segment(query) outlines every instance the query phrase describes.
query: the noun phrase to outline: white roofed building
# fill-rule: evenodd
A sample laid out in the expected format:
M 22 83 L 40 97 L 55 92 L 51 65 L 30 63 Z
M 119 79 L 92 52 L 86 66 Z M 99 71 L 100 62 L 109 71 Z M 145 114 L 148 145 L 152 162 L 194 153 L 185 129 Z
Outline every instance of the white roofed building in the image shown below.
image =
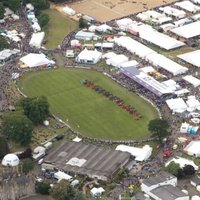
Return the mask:
M 170 16 L 172 16 L 176 18 L 180 18 L 178 19 L 183 18 L 186 16 L 186 12 L 182 10 L 177 9 L 170 6 L 165 6 L 167 7 L 160 7 L 159 10 Z
M 200 80 L 195 77 L 191 75 L 186 75 L 188 76 L 184 76 L 183 79 L 187 82 L 191 84 L 195 87 L 198 87 L 200 84 Z
M 61 171 L 57 171 L 59 172 L 54 173 L 54 177 L 59 181 L 65 179 L 63 180 L 71 181 L 72 180 L 72 176 L 69 175 Z
M 173 113 L 182 113 L 186 111 L 188 107 L 187 106 L 187 105 L 182 98 L 178 98 L 174 99 L 170 99 L 166 100 L 166 102 L 168 106 Z
M 192 141 L 185 147 L 183 151 L 184 153 L 189 155 L 192 156 L 196 157 L 200 157 L 200 140 L 196 140 L 198 141 Z
M 31 68 L 36 67 L 47 66 L 51 66 L 55 64 L 55 62 L 54 61 L 47 58 L 46 55 L 42 54 L 31 53 L 27 55 L 21 58 L 20 57 L 20 61 L 24 64 L 20 67 L 24 68 L 22 67 L 29 67 Z
M 84 50 L 80 52 L 78 56 L 77 56 L 75 60 L 76 60 L 76 62 L 84 64 L 95 64 L 101 59 L 102 55 L 103 54 L 95 49 L 96 50 L 88 50 L 86 47 Z
M 179 36 L 187 39 L 195 37 L 200 35 L 200 21 L 197 21 L 186 25 L 184 25 L 180 27 L 169 30 Z
M 118 145 L 116 148 L 116 150 L 124 152 L 128 152 L 129 153 L 133 156 L 134 156 L 136 161 L 145 161 L 151 156 L 153 148 L 148 145 L 146 145 L 141 148 L 131 146 L 123 145 Z
M 177 57 L 183 60 L 188 63 L 192 64 L 193 66 L 200 67 L 200 58 L 199 60 L 200 56 L 200 50 L 196 50 L 191 52 L 190 52 L 179 55 Z
M 41 48 L 41 46 L 45 36 L 45 33 L 43 32 L 39 32 L 37 33 L 33 33 L 30 41 L 29 44 L 31 47 Z
M 199 11 L 200 11 L 200 7 L 194 4 L 190 1 L 189 0 L 185 0 L 185 1 L 176 2 L 174 5 L 183 9 L 189 12 L 195 13 Z
M 112 57 L 106 60 L 106 64 L 111 65 L 115 67 L 118 67 L 119 68 L 122 63 L 128 62 L 128 57 L 126 57 L 126 56 L 122 54 L 118 54 L 118 55 Z

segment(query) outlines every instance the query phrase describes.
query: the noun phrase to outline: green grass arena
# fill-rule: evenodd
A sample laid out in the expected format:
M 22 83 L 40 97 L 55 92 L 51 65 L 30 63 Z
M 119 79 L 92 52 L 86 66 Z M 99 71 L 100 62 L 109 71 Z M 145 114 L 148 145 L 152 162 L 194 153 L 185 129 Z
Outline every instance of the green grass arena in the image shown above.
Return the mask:
M 18 85 L 19 89 L 25 94 L 31 97 L 43 95 L 47 97 L 50 104 L 50 111 L 68 123 L 70 126 L 83 135 L 96 138 L 116 140 L 130 140 L 147 138 L 149 136 L 148 129 L 148 124 L 149 120 L 156 118 L 158 114 L 155 108 L 150 104 L 141 98 L 139 96 L 128 91 L 104 75 L 98 72 L 84 69 L 64 68 L 58 68 L 49 70 L 30 72 L 27 73 L 19 80 Z M 82 85 L 80 81 L 86 79 L 92 81 L 97 85 L 101 86 L 101 87 L 124 100 L 126 104 L 129 104 L 135 107 L 141 114 L 143 118 L 139 120 L 135 120 L 130 114 L 102 95 L 89 88 Z

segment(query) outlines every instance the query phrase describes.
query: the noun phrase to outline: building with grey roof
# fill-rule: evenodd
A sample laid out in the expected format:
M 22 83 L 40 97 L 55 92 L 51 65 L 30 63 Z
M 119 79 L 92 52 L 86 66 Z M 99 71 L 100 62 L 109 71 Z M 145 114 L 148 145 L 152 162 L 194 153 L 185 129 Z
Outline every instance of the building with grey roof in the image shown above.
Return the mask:
M 189 200 L 189 196 L 183 192 L 179 189 L 175 187 L 174 187 L 171 185 L 164 185 L 166 186 L 161 186 L 156 188 L 152 190 L 151 189 L 151 193 L 150 195 L 153 199 L 160 200 Z
M 47 169 L 52 169 L 56 168 L 64 171 L 69 173 L 86 175 L 93 178 L 97 178 L 102 180 L 106 180 L 112 177 L 115 172 L 120 168 L 124 167 L 128 162 L 131 154 L 110 149 L 106 149 L 100 148 L 94 145 L 74 142 L 70 141 L 65 141 L 50 151 L 44 159 L 42 166 L 42 168 Z
M 169 173 L 163 171 L 159 173 L 155 176 L 149 177 L 151 178 L 146 179 L 142 182 L 141 187 L 142 191 L 146 192 L 156 188 L 159 186 L 166 185 L 171 185 L 175 187 L 177 184 L 177 177 L 176 177 L 173 175 Z

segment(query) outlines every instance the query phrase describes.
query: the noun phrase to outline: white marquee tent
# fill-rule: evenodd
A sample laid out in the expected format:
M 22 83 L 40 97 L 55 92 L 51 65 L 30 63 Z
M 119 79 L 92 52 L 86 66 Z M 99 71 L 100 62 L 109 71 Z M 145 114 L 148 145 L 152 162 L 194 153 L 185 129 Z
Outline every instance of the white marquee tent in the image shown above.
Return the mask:
M 133 67 L 131 66 L 137 67 L 139 63 L 135 60 L 131 60 L 131 61 L 124 62 L 120 64 L 120 67 L 124 68 L 125 67 Z
M 182 74 L 186 72 L 188 70 L 187 68 L 182 66 L 166 57 L 160 54 L 146 46 L 135 40 L 129 37 L 125 36 L 122 36 L 118 38 L 115 38 L 115 42 L 116 44 L 125 48 L 132 53 L 133 53 L 149 62 L 158 67 L 160 67 L 166 70 L 174 75 Z
M 118 150 L 123 152 L 127 152 L 131 154 L 133 156 L 134 156 L 136 161 L 144 161 L 146 160 L 151 156 L 153 148 L 148 145 L 146 145 L 141 148 L 131 146 L 123 145 L 118 145 L 116 148 L 116 150 Z
M 117 55 L 113 57 L 111 57 L 111 58 L 106 60 L 106 64 L 111 65 L 115 67 L 118 67 L 119 68 L 121 64 L 127 62 L 128 61 L 128 57 L 124 56 L 126 55 L 120 54 L 118 55 Z
M 195 13 L 196 12 L 200 11 L 200 7 L 194 4 L 190 1 L 189 0 L 185 0 L 185 1 L 176 2 L 174 5 L 179 7 L 189 12 Z
M 102 53 L 96 50 L 97 49 L 93 50 L 88 50 L 86 47 L 84 50 L 80 52 L 78 56 L 76 58 L 76 62 L 81 63 L 91 64 L 95 64 L 101 59 Z
M 166 102 L 168 106 L 173 113 L 182 113 L 186 111 L 188 107 L 187 106 L 183 99 L 181 98 L 178 98 L 174 99 L 170 99 L 166 100 Z
M 42 66 L 47 65 L 54 65 L 55 63 L 54 61 L 49 59 L 43 54 L 41 54 L 31 53 L 27 55 L 21 58 L 20 57 L 20 61 L 27 67 L 31 67 L 30 68 Z
M 67 14 L 68 15 L 73 16 L 71 15 L 75 15 L 76 12 L 71 8 L 67 6 L 63 8 L 63 12 Z
M 165 6 L 167 7 L 160 7 L 159 10 L 170 16 L 171 16 L 181 19 L 179 18 L 184 18 L 186 16 L 186 12 L 182 10 L 177 9 L 170 6 Z
M 199 34 L 200 36 L 200 21 L 197 21 L 186 25 L 180 26 L 182 27 L 175 28 L 171 30 L 170 31 L 178 35 L 187 39 L 198 36 Z
M 184 151 L 184 153 L 188 154 L 188 155 L 196 157 L 200 157 L 200 140 L 196 140 L 198 141 L 192 141 L 185 147 L 183 151 Z
M 39 32 L 37 33 L 33 33 L 30 41 L 29 44 L 31 47 L 41 48 L 41 46 L 45 36 L 45 33 L 43 32 Z
M 197 51 L 194 51 L 182 54 L 177 56 L 179 58 L 180 58 L 185 61 L 193 65 L 193 66 L 200 67 L 200 58 L 199 60 L 200 56 L 200 50 L 195 50 Z
M 182 78 L 184 79 L 184 80 L 191 84 L 195 87 L 198 87 L 200 84 L 200 80 L 195 77 L 191 76 L 193 75 L 188 75 Z

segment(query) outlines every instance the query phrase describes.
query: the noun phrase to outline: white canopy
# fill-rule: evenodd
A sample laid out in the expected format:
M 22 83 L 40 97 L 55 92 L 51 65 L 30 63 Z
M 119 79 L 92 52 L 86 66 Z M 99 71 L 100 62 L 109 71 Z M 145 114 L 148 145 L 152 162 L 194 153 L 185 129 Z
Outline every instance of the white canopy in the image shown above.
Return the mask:
M 36 33 L 33 33 L 31 39 L 29 43 L 30 46 L 38 48 L 42 48 L 41 47 L 45 34 L 44 32 L 40 32 Z
M 192 165 L 196 171 L 197 170 L 198 170 L 199 167 L 194 163 L 194 161 L 184 158 L 180 157 L 176 156 L 178 157 L 172 159 L 165 164 L 165 166 L 167 166 L 173 161 L 181 166 L 179 167 L 182 168 L 186 165 Z
M 160 54 L 146 46 L 135 40 L 129 37 L 125 36 L 122 36 L 118 38 L 115 38 L 115 42 L 116 44 L 125 48 L 132 53 L 133 53 L 149 62 L 158 67 L 160 67 L 173 74 L 174 75 L 182 74 L 186 72 L 188 70 L 187 68 L 182 66 L 166 57 Z
M 105 53 L 102 57 L 104 59 L 109 59 L 117 55 L 116 53 L 112 52 L 107 52 L 109 53 Z
M 117 55 L 113 57 L 111 57 L 111 58 L 106 60 L 106 64 L 111 65 L 115 67 L 118 67 L 119 68 L 121 64 L 128 61 L 128 57 L 124 56 L 126 55 L 120 54 L 118 55 Z
M 2 165 L 5 166 L 9 166 L 13 167 L 18 165 L 19 163 L 19 159 L 17 155 L 13 154 L 9 154 L 5 155 L 2 161 Z
M 145 66 L 147 67 L 140 68 L 140 70 L 147 74 L 150 73 L 155 72 L 155 69 L 154 68 L 150 66 Z
M 37 67 L 47 65 L 52 65 L 56 63 L 52 60 L 49 60 L 45 55 L 41 53 L 42 54 L 40 54 L 31 53 L 27 55 L 21 58 L 20 57 L 20 61 L 24 63 L 26 66 L 31 68 L 33 67 Z
M 102 193 L 106 191 L 101 187 L 98 188 L 94 187 L 90 190 L 90 192 L 93 197 L 97 197 L 101 196 Z
M 195 87 L 198 87 L 200 84 L 200 80 L 195 77 L 191 76 L 193 75 L 188 75 L 184 77 L 183 78 L 183 79 L 191 84 Z
M 175 92 L 175 93 L 178 97 L 188 93 L 191 92 L 189 90 L 184 88 L 185 89 L 183 89 L 176 91 Z
M 112 27 L 107 25 L 108 24 L 103 24 L 101 25 L 100 25 L 96 27 L 96 31 L 103 32 L 112 31 Z
M 189 12 L 195 13 L 196 12 L 200 11 L 200 7 L 194 4 L 190 1 L 188 0 L 184 0 L 186 1 L 175 2 L 177 3 L 173 4 Z
M 159 10 L 170 16 L 172 16 L 178 18 L 182 18 L 186 16 L 186 12 L 182 10 L 177 9 L 170 6 L 165 6 L 167 7 L 160 7 Z
M 177 98 L 175 99 L 170 99 L 166 100 L 166 102 L 169 108 L 175 113 L 182 113 L 187 110 L 187 106 L 183 99 L 181 98 Z
M 73 14 L 74 16 L 76 12 L 71 8 L 67 6 L 66 5 L 63 9 L 64 13 L 67 13 L 65 14 L 72 16 Z
M 192 156 L 199 157 L 200 157 L 200 140 L 196 140 L 198 141 L 191 141 L 184 149 L 184 153 L 185 153 Z
M 125 30 L 127 26 L 133 22 L 132 19 L 128 18 L 125 18 L 121 19 L 116 21 L 116 22 L 119 27 L 121 30 Z
M 72 176 L 69 175 L 61 171 L 57 171 L 59 172 L 54 173 L 54 176 L 57 180 L 58 178 L 58 182 L 59 181 L 63 179 L 67 180 L 69 180 L 67 181 L 72 180 Z
M 200 56 L 200 50 L 195 50 L 197 51 L 194 51 L 182 54 L 177 56 L 179 58 L 180 58 L 185 61 L 197 67 L 200 67 L 200 58 L 199 60 Z
M 140 148 L 131 146 L 123 145 L 119 145 L 116 147 L 116 151 L 117 150 L 124 152 L 127 152 L 131 154 L 133 156 L 134 156 L 136 161 L 144 161 L 146 160 L 151 156 L 153 148 L 148 145 L 143 146 L 145 147 Z
M 97 49 L 93 50 L 88 50 L 86 47 L 84 50 L 80 52 L 78 56 L 76 57 L 76 61 L 80 63 L 96 64 L 94 63 L 96 63 L 101 59 L 102 53 L 96 50 Z
M 135 60 L 131 60 L 131 61 L 124 62 L 120 64 L 120 67 L 124 68 L 125 67 L 129 67 L 133 66 L 137 67 L 139 63 Z
M 178 35 L 187 39 L 198 36 L 199 34 L 200 36 L 200 21 L 198 21 L 185 25 L 182 26 L 171 30 L 170 31 Z

